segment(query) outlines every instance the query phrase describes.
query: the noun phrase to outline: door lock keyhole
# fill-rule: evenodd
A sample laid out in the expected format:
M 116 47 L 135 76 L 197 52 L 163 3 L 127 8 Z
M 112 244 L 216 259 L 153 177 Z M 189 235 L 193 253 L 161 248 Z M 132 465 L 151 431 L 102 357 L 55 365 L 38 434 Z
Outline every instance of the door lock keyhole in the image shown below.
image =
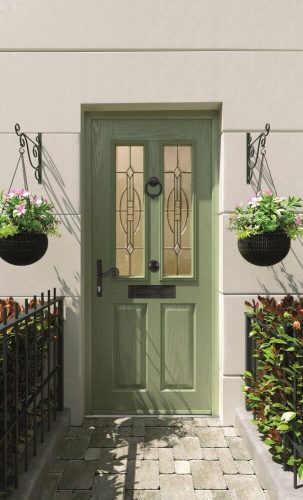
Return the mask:
M 158 261 L 156 260 L 150 260 L 148 264 L 148 269 L 152 272 L 156 272 L 158 271 L 160 266 Z

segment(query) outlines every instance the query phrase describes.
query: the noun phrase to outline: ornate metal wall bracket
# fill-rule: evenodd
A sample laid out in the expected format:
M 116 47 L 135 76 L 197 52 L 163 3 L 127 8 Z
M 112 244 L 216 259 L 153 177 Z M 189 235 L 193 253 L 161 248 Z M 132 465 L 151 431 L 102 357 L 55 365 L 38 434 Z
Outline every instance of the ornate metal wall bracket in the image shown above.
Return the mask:
M 21 148 L 26 148 L 29 161 L 31 166 L 35 171 L 35 177 L 39 184 L 43 183 L 42 182 L 42 133 L 38 133 L 37 137 L 35 142 L 27 135 L 23 132 L 20 131 L 20 126 L 17 122 L 15 126 L 15 131 L 19 138 Z
M 270 131 L 270 125 L 268 122 L 265 126 L 265 131 L 260 134 L 255 140 L 252 140 L 251 133 L 247 132 L 247 159 L 246 180 L 247 184 L 250 184 L 253 175 L 253 171 L 257 164 L 259 156 L 260 148 L 264 155 L 264 150 L 266 142 L 266 138 Z

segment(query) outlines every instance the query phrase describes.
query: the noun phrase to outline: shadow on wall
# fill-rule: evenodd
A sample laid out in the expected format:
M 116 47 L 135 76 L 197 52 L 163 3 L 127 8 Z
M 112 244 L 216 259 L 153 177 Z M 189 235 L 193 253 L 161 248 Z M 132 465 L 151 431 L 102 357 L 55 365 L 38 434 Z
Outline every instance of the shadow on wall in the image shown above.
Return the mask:
M 80 245 L 80 219 L 74 215 L 77 215 L 77 210 L 73 205 L 66 192 L 64 180 L 60 172 L 47 149 L 43 146 L 43 162 L 42 166 L 43 170 L 44 186 L 46 192 L 52 204 L 54 205 L 63 225 L 69 233 L 73 235 Z

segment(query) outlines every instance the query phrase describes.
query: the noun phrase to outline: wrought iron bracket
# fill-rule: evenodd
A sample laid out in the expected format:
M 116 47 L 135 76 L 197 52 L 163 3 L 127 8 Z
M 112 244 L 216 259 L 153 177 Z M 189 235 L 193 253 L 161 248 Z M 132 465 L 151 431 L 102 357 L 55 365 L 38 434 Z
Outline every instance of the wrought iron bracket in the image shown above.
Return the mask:
M 37 137 L 35 142 L 27 135 L 23 132 L 20 131 L 20 126 L 17 122 L 15 126 L 15 131 L 19 139 L 20 144 L 21 148 L 26 148 L 29 161 L 30 165 L 35 171 L 35 177 L 39 184 L 43 183 L 42 182 L 42 133 L 38 133 Z M 34 157 L 36 160 L 35 162 Z
M 253 175 L 253 171 L 257 164 L 259 156 L 260 150 L 264 153 L 264 150 L 266 142 L 266 138 L 270 131 L 270 125 L 268 122 L 265 126 L 265 131 L 260 134 L 255 140 L 253 140 L 250 132 L 247 133 L 247 153 L 246 184 L 250 184 Z
M 111 275 L 111 276 L 115 277 L 119 275 L 119 269 L 115 267 L 111 268 L 105 272 L 103 272 L 102 267 L 102 260 L 98 259 L 97 262 L 97 270 L 96 268 L 97 274 L 97 297 L 102 297 L 103 287 L 103 278 L 107 277 Z

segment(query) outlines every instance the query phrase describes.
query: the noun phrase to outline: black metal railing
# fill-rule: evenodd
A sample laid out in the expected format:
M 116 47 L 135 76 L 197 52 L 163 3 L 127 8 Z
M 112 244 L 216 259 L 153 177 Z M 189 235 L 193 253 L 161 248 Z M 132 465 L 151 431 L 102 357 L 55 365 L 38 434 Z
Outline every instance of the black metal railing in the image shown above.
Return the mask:
M 4 494 L 14 488 L 18 488 L 19 471 L 28 470 L 30 456 L 36 456 L 38 441 L 43 442 L 45 431 L 49 431 L 51 427 L 51 422 L 56 420 L 57 411 L 63 410 L 63 338 L 64 330 L 63 307 L 63 297 L 57 297 L 55 288 L 52 297 L 49 290 L 46 298 L 42 292 L 39 299 L 35 296 L 22 307 L 12 299 L 1 303 L 2 307 L 0 322 L 0 470 L 0 493 Z
M 254 381 L 258 382 L 260 370 L 258 361 L 262 361 L 260 350 L 258 348 L 257 341 L 254 336 L 250 337 L 251 325 L 254 323 L 258 324 L 262 329 L 270 333 L 271 336 L 280 337 L 277 331 L 271 328 L 266 324 L 247 314 L 245 314 L 246 320 L 246 370 L 251 372 Z M 303 462 L 303 445 L 298 442 L 294 434 L 294 433 L 288 431 L 282 433 L 284 455 L 283 460 L 283 467 L 285 471 L 287 468 L 285 452 L 287 444 L 292 448 L 295 461 L 299 455 Z M 296 375 L 296 371 L 292 370 L 292 377 L 291 381 L 292 389 L 292 398 L 293 410 L 296 414 L 298 410 L 298 392 L 299 376 Z M 286 350 L 283 357 L 283 365 L 282 376 L 284 381 L 286 381 L 286 373 L 289 373 L 292 361 Z M 293 466 L 293 479 L 294 489 L 298 488 L 298 480 L 297 467 Z M 287 334 L 297 339 L 298 332 L 294 329 L 290 327 L 285 329 Z M 249 410 L 248 403 L 246 399 L 246 409 Z M 303 356 L 303 347 L 301 348 L 301 353 Z M 253 412 L 255 418 L 255 412 Z

